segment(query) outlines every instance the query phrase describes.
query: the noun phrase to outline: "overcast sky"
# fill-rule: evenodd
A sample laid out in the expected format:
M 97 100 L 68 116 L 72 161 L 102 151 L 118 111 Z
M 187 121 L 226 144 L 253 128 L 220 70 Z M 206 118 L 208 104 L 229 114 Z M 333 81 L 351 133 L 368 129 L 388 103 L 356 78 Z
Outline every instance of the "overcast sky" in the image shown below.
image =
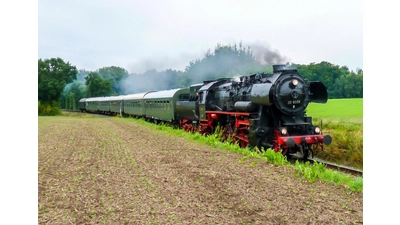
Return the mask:
M 327 61 L 340 66 L 347 66 L 352 70 L 363 67 L 363 6 L 361 0 L 337 0 L 333 1 L 311 0 L 247 0 L 241 1 L 223 0 L 183 1 L 173 0 L 166 1 L 160 0 L 38 0 L 38 58 L 44 59 L 58 57 L 68 61 L 79 69 L 94 70 L 107 66 L 120 66 L 131 72 L 140 73 L 153 68 L 158 70 L 173 69 L 182 70 L 193 60 L 203 57 L 208 48 L 213 50 L 218 43 L 226 45 L 242 42 L 246 46 L 262 46 L 278 53 L 292 63 L 308 64 L 314 62 Z

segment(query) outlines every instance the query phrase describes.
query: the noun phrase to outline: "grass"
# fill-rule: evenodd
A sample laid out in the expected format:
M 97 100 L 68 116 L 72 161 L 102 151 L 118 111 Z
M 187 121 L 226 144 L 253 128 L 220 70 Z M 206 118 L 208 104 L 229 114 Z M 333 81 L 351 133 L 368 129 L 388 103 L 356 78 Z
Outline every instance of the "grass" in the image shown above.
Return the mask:
M 363 98 L 358 98 L 356 99 L 331 99 L 325 104 L 311 103 L 307 108 L 307 114 L 313 117 L 313 123 L 321 125 L 323 133 L 331 135 L 333 137 L 333 141 L 331 145 L 325 147 L 325 151 L 317 151 L 316 154 L 327 160 L 361 169 L 363 168 Z
M 341 123 L 346 125 L 350 124 L 354 124 L 363 125 L 363 98 L 356 98 L 354 99 L 329 99 L 327 103 L 325 104 L 314 103 L 310 103 L 307 109 L 307 113 L 314 118 L 318 119 L 322 119 L 326 122 Z

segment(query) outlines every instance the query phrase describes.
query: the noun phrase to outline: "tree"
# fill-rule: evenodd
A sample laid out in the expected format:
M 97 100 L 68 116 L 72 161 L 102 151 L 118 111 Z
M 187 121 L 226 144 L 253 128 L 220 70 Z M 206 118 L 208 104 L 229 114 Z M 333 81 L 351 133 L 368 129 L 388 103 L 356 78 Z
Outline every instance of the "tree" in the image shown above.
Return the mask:
M 128 73 L 128 71 L 123 68 L 115 66 L 110 66 L 112 67 L 105 67 L 98 69 L 98 72 L 103 79 L 105 78 L 110 80 L 112 84 L 112 89 L 115 95 L 120 95 L 124 93 L 124 91 L 121 84 L 121 80 L 122 80 L 127 77 Z
M 88 71 L 84 69 L 80 69 L 77 74 L 77 81 L 81 81 L 81 82 L 85 83 L 86 79 L 84 78 L 92 71 Z
M 232 45 L 223 45 L 219 44 L 215 47 L 214 52 L 208 50 L 204 58 L 191 61 L 185 69 L 182 84 L 191 83 L 199 83 L 203 81 L 225 77 L 233 77 L 239 75 L 245 75 L 251 73 L 263 72 L 267 67 L 262 65 L 253 57 L 250 47 L 246 48 L 240 43 L 238 48 L 236 44 Z
M 50 103 L 54 101 L 56 102 L 59 100 L 62 93 L 66 85 L 76 79 L 77 69 L 76 67 L 71 65 L 69 62 L 65 62 L 60 58 L 53 58 L 44 60 L 40 59 L 38 61 L 38 100 L 43 103 Z
M 63 92 L 60 98 L 59 104 L 61 108 L 66 109 L 70 109 L 74 110 L 78 108 L 78 103 L 80 99 L 85 97 L 86 95 L 86 86 L 83 81 L 79 81 L 78 80 L 71 83 L 69 84 L 65 87 Z
M 112 82 L 108 79 L 103 79 L 98 72 L 91 72 L 85 77 L 86 81 L 85 83 L 87 86 L 87 93 L 88 97 L 89 97 L 110 96 L 112 91 Z

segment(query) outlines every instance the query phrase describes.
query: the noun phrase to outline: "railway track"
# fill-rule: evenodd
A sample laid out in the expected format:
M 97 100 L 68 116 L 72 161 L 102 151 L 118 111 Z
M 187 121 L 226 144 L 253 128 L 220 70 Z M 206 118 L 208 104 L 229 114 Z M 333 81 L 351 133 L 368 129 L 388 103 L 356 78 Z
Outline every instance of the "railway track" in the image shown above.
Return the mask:
M 324 165 L 328 168 L 337 170 L 343 172 L 351 174 L 357 176 L 361 176 L 363 175 L 363 171 L 358 169 L 347 166 L 341 165 L 316 158 L 309 158 L 308 161 L 312 163 L 316 162 L 320 163 Z

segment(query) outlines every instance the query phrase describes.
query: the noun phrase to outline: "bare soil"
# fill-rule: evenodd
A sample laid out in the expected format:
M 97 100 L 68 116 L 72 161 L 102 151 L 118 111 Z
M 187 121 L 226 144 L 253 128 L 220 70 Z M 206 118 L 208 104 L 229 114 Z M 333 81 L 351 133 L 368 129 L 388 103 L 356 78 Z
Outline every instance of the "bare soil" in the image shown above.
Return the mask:
M 38 154 L 38 224 L 302 224 L 363 224 L 363 193 L 352 192 L 345 187 L 320 181 L 312 183 L 297 175 L 291 166 L 277 166 L 260 159 L 247 158 L 242 155 L 222 149 L 218 149 L 136 123 L 131 120 L 114 118 L 39 117 L 38 139 L 39 143 Z

